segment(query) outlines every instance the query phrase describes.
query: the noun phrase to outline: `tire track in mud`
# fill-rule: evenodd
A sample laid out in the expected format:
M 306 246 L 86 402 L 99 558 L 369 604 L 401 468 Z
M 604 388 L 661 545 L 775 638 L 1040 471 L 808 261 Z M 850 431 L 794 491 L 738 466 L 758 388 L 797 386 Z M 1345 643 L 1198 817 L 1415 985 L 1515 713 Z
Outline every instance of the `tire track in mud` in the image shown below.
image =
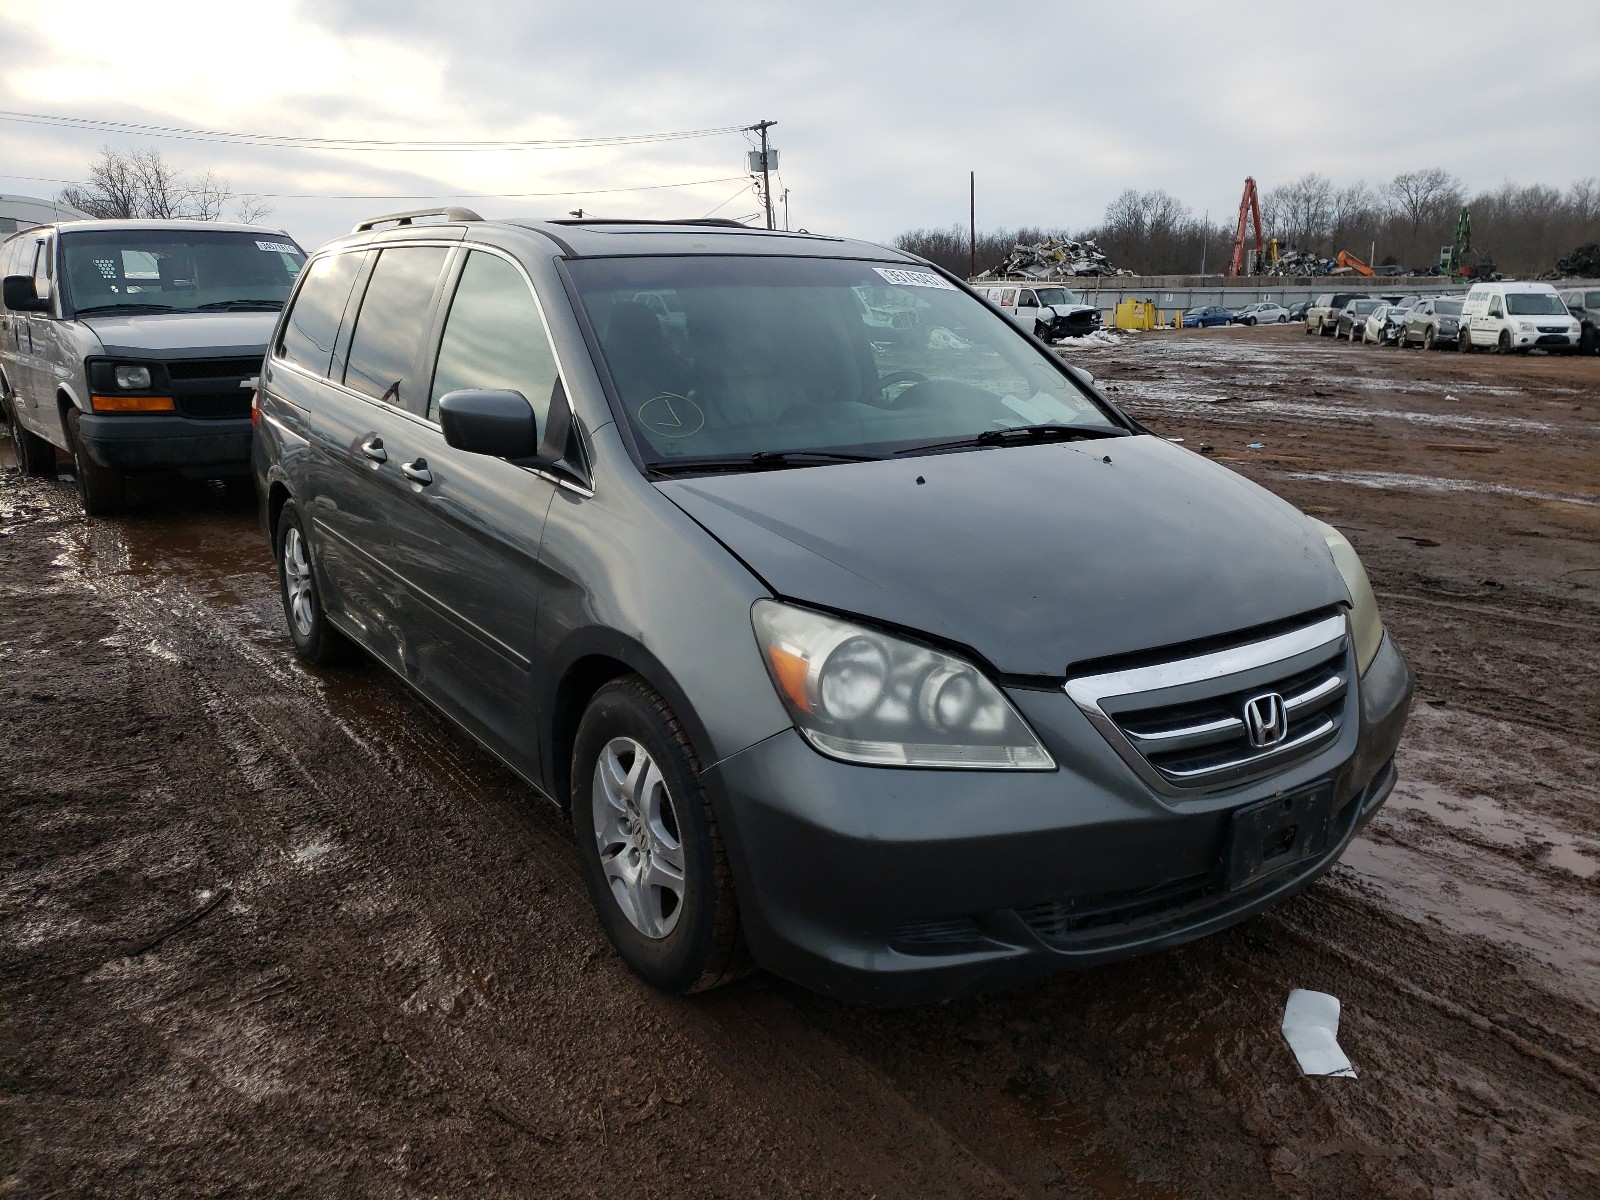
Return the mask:
M 405 695 L 380 697 L 376 713 L 332 714 L 326 683 L 242 636 L 234 617 L 170 576 L 152 584 L 127 567 L 126 545 L 112 526 L 67 530 L 73 568 L 120 625 L 116 636 L 147 683 L 141 706 L 151 714 L 202 723 L 227 754 L 205 768 L 220 792 L 244 801 L 213 811 L 228 820 L 224 843 L 251 845 L 254 854 L 230 865 L 228 915 L 270 927 L 273 897 L 306 850 L 315 852 L 306 869 L 327 876 L 326 886 L 297 888 L 297 904 L 337 908 L 342 878 L 360 877 L 361 904 L 385 914 L 425 912 L 427 905 L 396 873 L 403 858 L 392 839 L 363 837 L 350 792 L 329 781 L 363 777 L 391 812 L 406 810 L 481 841 L 514 833 L 514 854 L 535 881 L 542 939 L 582 948 L 575 965 L 609 993 L 598 1006 L 628 1024 L 637 1020 L 627 1009 L 672 1003 L 642 990 L 611 961 L 590 915 L 563 824 L 552 812 L 528 813 L 529 791 L 474 748 L 459 749 L 431 713 Z M 792 1161 L 793 1195 L 870 1185 L 935 1194 L 1007 1194 L 1006 1183 L 962 1150 L 958 1139 L 910 1109 L 892 1088 L 813 1035 L 800 1052 L 731 1008 L 715 1022 L 689 1021 L 672 1031 L 676 1052 L 712 1064 L 731 1053 L 737 1062 L 698 1075 L 701 1088 L 721 1108 L 743 1109 L 750 1129 L 794 1123 L 794 1109 L 812 1113 L 808 1138 L 758 1138 L 767 1158 Z M 453 1116 L 550 1147 L 602 1146 L 639 1124 L 625 1097 L 607 1097 L 580 1083 L 587 1046 L 570 1052 L 563 1071 L 538 1083 L 565 1092 L 560 1113 L 517 1097 L 528 1081 L 509 1072 L 505 1031 L 480 1043 L 464 1028 L 470 1009 L 516 1014 L 505 961 L 509 949 L 424 919 L 389 920 L 382 953 L 399 985 L 387 998 L 367 998 L 364 1015 L 415 1077 Z M 218 1025 L 259 1022 L 265 1010 L 291 1026 L 286 1039 L 258 1027 L 251 1036 L 259 1056 L 271 1043 L 298 1043 L 317 1008 L 333 1000 L 311 982 L 318 972 L 292 960 L 252 963 L 246 984 L 213 980 L 185 988 L 189 1002 L 220 1014 Z M 210 1059 L 193 1048 L 216 1047 L 215 1033 L 189 1028 L 174 1057 L 196 1072 Z M 656 1084 L 652 1122 L 687 1102 Z M 182 754 L 161 764 L 169 778 L 193 773 L 195 764 Z M 368 691 L 398 691 L 375 667 L 366 669 Z M 759 1192 L 786 1172 L 762 1173 L 737 1190 Z M 202 830 L 206 858 L 222 861 L 215 830 Z M 789 1079 L 781 1097 L 755 1085 L 765 1078 Z M 471 813 L 489 816 L 490 830 L 463 830 Z M 825 1153 L 843 1141 L 862 1156 Z M 693 1144 L 677 1148 L 685 1159 L 699 1156 Z M 522 943 L 525 958 L 537 959 L 539 948 Z M 138 1003 L 167 1000 L 141 992 Z

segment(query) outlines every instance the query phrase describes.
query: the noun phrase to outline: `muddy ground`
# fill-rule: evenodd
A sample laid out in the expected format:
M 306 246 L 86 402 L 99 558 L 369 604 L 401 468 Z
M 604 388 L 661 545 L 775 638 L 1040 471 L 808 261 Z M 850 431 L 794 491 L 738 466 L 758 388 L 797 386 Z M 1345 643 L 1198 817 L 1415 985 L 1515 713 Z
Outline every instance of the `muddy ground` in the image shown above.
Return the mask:
M 1333 874 L 1278 911 L 1178 951 L 992 996 L 892 1012 L 843 1007 L 766 976 L 702 998 L 668 999 L 637 984 L 609 952 L 585 899 L 565 822 L 376 666 L 312 672 L 291 657 L 255 513 L 202 486 L 147 495 L 127 518 L 85 523 L 68 481 L 0 476 L 0 995 L 4 1010 L 0 1194 L 20 1196 L 526 1196 L 1595 1197 L 1600 1184 L 1600 360 L 1506 359 L 1332 345 L 1290 328 L 1147 334 L 1068 351 L 1157 433 L 1183 439 L 1347 531 L 1364 557 L 1390 626 L 1417 671 L 1419 701 L 1401 754 L 1399 791 Z M 1358 1079 L 1302 1078 L 1277 1029 L 1291 987 L 1331 991 L 1345 1004 L 1340 1035 Z

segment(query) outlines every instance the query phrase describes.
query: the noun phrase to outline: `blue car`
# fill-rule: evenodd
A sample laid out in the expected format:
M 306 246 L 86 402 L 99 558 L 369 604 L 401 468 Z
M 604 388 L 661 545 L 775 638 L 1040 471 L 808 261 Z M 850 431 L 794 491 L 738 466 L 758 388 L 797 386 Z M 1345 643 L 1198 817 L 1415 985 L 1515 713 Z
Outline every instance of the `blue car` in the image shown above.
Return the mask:
M 1220 305 L 1208 305 L 1188 310 L 1184 314 L 1182 323 L 1184 328 L 1205 327 L 1233 324 L 1236 313 Z

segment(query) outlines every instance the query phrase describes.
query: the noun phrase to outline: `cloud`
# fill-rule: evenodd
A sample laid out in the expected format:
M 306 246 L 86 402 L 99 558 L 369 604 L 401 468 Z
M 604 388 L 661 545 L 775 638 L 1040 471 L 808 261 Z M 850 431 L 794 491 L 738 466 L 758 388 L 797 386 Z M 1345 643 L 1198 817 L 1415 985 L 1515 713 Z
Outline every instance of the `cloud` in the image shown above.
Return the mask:
M 420 0 L 261 0 L 195 9 L 182 19 L 152 18 L 142 5 L 70 3 L 8 14 L 0 107 L 161 124 L 285 134 L 387 138 L 558 138 L 711 128 L 771 118 L 796 224 L 885 241 L 906 228 L 965 221 L 967 171 L 977 171 L 980 224 L 1086 227 L 1123 188 L 1166 188 L 1198 212 L 1227 213 L 1248 173 L 1266 189 L 1314 169 L 1343 184 L 1437 164 L 1482 187 L 1506 177 L 1561 186 L 1600 169 L 1585 119 L 1600 85 L 1600 7 L 1587 0 L 1553 0 L 1539 8 L 1539 26 L 1562 37 L 1510 39 L 1501 20 L 1461 21 L 1442 34 L 1434 11 L 1390 6 L 1373 36 L 1334 35 L 1322 10 L 1278 5 L 1240 22 L 1234 7 L 1151 0 L 1136 6 L 1040 6 L 1022 14 L 942 0 L 911 6 L 820 0 L 801 6 L 613 4 L 604 7 L 455 0 L 446 11 Z M 558 192 L 710 179 L 741 173 L 745 139 L 730 136 L 600 149 L 486 154 L 360 154 L 152 140 L 177 165 L 225 174 L 239 191 L 284 194 Z M 13 124 L 6 127 L 11 192 L 50 190 L 21 176 L 79 178 L 100 144 L 132 139 Z M 681 190 L 478 203 L 487 214 L 558 213 L 577 205 L 610 215 L 702 215 L 739 185 L 735 182 Z M 389 205 L 382 201 L 279 200 L 274 218 L 312 244 Z M 755 211 L 747 198 L 723 211 Z

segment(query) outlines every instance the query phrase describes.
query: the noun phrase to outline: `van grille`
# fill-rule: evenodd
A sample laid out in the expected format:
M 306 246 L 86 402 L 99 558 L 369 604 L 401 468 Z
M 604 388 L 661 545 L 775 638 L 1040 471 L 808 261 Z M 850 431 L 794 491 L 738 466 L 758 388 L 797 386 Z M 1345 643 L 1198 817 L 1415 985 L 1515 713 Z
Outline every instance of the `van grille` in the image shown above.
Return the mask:
M 228 378 L 243 379 L 258 374 L 262 361 L 261 357 L 251 358 L 226 358 L 178 361 L 166 364 L 171 380 L 218 379 Z
M 177 394 L 173 399 L 178 410 L 184 416 L 202 419 L 219 419 L 249 417 L 251 393 L 241 389 L 230 393 Z
M 1189 790 L 1233 786 L 1293 766 L 1336 742 L 1350 711 L 1352 669 L 1345 618 L 1333 616 L 1294 631 L 1238 647 L 1123 671 L 1069 680 L 1065 690 L 1135 772 L 1163 793 L 1180 795 Z M 1252 731 L 1246 705 L 1263 700 L 1258 717 L 1281 703 L 1283 723 L 1274 729 Z

